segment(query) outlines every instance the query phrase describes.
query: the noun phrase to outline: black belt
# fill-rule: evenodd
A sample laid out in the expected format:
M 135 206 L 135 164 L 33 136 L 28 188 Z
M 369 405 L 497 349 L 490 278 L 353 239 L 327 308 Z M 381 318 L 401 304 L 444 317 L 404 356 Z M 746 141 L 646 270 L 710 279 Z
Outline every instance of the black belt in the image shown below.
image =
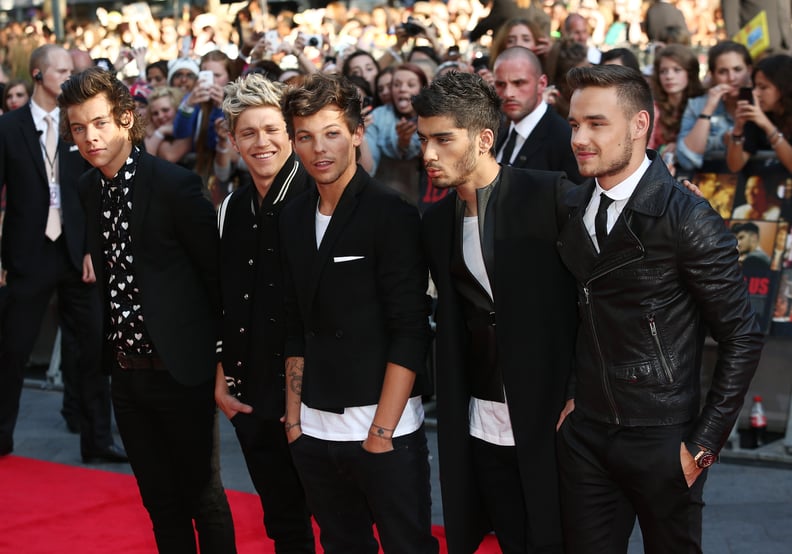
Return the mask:
M 120 351 L 116 353 L 116 361 L 120 369 L 125 370 L 165 370 L 164 364 L 160 357 L 156 355 L 145 355 L 129 354 Z

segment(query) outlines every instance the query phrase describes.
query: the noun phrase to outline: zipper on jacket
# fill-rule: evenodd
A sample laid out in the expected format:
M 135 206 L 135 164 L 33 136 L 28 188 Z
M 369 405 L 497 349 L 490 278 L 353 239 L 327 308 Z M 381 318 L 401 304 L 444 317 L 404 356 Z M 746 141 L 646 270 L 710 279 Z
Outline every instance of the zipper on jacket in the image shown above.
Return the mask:
M 661 365 L 668 383 L 672 383 L 674 380 L 672 371 L 664 353 L 657 330 L 654 313 L 648 316 L 649 329 L 656 348 Z
M 604 394 L 611 409 L 614 417 L 614 421 L 617 425 L 620 424 L 620 419 L 613 394 L 610 384 L 604 358 L 594 323 L 593 311 L 591 307 L 590 296 L 590 288 L 584 285 L 583 289 L 585 298 L 585 302 L 588 307 L 587 311 L 589 316 L 589 321 L 593 338 L 596 348 L 601 370 L 601 378 Z

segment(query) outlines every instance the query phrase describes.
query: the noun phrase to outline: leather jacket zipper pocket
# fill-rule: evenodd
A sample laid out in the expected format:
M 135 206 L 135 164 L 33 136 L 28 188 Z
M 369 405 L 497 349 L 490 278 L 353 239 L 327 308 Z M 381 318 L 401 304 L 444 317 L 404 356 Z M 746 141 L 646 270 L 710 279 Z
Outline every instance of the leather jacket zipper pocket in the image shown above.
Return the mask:
M 656 349 L 659 360 L 668 383 L 674 383 L 674 378 L 673 373 L 663 350 L 657 328 L 654 314 L 650 314 L 648 318 L 649 329 Z

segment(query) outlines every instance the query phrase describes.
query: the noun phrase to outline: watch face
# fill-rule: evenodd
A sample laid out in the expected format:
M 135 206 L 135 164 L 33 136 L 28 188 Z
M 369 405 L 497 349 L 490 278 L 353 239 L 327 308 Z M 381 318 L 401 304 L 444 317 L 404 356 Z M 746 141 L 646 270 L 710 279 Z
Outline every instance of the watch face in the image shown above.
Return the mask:
M 710 467 L 714 463 L 716 459 L 716 455 L 711 452 L 706 451 L 702 451 L 695 458 L 697 466 L 702 469 Z

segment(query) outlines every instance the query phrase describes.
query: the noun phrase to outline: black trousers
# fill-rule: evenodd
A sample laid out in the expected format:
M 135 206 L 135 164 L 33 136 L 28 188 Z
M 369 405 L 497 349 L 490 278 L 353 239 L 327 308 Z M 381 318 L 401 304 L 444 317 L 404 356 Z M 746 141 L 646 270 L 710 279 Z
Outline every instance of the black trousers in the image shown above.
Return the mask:
M 680 448 L 690 424 L 649 427 L 622 427 L 600 423 L 574 411 L 565 421 L 559 433 L 558 452 L 561 481 L 562 509 L 566 550 L 575 554 L 627 552 L 627 545 L 637 515 L 644 541 L 644 551 L 648 554 L 701 553 L 703 489 L 707 474 L 706 469 L 689 489 L 680 463 Z
M 494 445 L 471 436 L 472 455 L 476 484 L 487 514 L 503 554 L 563 553 L 563 547 L 559 538 L 558 544 L 544 545 L 540 548 L 534 545 L 526 502 L 542 502 L 541 498 L 524 498 L 523 480 L 515 447 Z M 547 479 L 554 479 L 556 475 L 547 475 Z
M 215 408 L 212 380 L 195 387 L 187 387 L 176 382 L 167 370 L 122 370 L 116 367 L 112 373 L 112 398 L 119 430 L 146 509 L 152 521 L 155 538 L 160 554 L 197 554 L 193 520 L 198 530 L 202 554 L 223 554 L 234 551 L 233 530 L 198 522 L 202 515 L 208 512 L 205 502 L 225 500 L 224 491 L 211 488 L 213 473 L 211 463 L 214 440 Z M 223 537 L 231 542 L 223 545 Z
M 264 514 L 263 519 L 267 535 L 274 541 L 277 554 L 314 554 L 315 546 L 312 524 L 303 489 L 292 460 L 282 422 L 259 417 L 254 412 L 250 414 L 239 413 L 232 418 L 231 422 L 235 429 L 251 478 L 260 498 Z
M 363 449 L 360 441 L 326 441 L 303 435 L 290 445 L 294 462 L 304 486 L 308 504 L 320 528 L 320 541 L 326 554 L 365 554 L 378 552 L 378 545 L 372 531 L 372 525 L 376 525 L 384 554 L 437 554 L 439 547 L 438 542 L 431 534 L 431 503 L 428 452 L 424 428 L 413 433 L 393 439 L 394 451 L 374 455 Z
M 0 335 L 0 450 L 13 448 L 13 434 L 18 413 L 25 368 L 40 330 L 42 321 L 53 294 L 57 292 L 59 320 L 64 336 L 69 338 L 63 348 L 62 367 L 65 379 L 70 382 L 79 407 L 81 432 L 81 451 L 87 454 L 112 444 L 110 400 L 108 376 L 103 372 L 100 356 L 101 346 L 101 317 L 99 293 L 95 285 L 82 283 L 81 274 L 70 262 L 65 240 L 62 236 L 56 241 L 47 243 L 39 272 L 34 277 L 8 273 L 5 305 L 2 313 Z

